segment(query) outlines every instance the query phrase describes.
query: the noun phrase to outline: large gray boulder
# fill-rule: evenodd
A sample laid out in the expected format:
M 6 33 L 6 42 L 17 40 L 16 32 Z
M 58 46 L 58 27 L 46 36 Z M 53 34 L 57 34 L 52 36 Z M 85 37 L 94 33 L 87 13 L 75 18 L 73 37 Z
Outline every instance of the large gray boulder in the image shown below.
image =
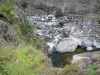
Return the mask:
M 56 51 L 61 53 L 70 52 L 74 52 L 78 45 L 76 41 L 75 41 L 70 38 L 67 38 L 65 39 L 58 44 L 56 50 Z

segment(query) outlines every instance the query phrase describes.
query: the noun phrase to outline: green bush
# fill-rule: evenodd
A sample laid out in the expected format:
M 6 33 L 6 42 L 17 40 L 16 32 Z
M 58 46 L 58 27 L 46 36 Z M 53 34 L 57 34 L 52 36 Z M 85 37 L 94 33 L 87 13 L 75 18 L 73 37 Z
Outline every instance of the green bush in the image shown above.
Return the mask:
M 66 65 L 65 68 L 66 72 L 71 71 L 78 70 L 78 69 L 77 65 L 73 64 L 75 65 Z
M 34 36 L 33 32 L 35 27 L 32 26 L 28 21 L 28 19 L 27 21 L 24 17 L 23 20 L 21 24 L 19 25 L 21 33 L 22 33 L 23 37 L 26 37 L 24 39 L 28 41 L 29 41 L 34 37 L 33 34 Z
M 90 70 L 88 75 L 97 75 L 95 69 L 96 68 L 98 68 L 98 66 L 93 65 L 89 65 L 89 68 Z
M 17 23 L 13 23 L 12 26 L 15 30 L 17 34 L 16 37 L 18 36 L 17 42 L 19 38 L 20 42 L 19 43 L 21 47 L 17 47 L 12 48 L 11 49 L 9 45 L 7 48 L 2 45 L 0 45 L 0 70 L 0 75 L 39 75 L 39 72 L 42 72 L 44 70 L 44 66 L 43 66 L 39 63 L 41 62 L 43 57 L 41 56 L 43 56 L 41 51 L 40 50 L 45 47 L 43 47 L 44 41 L 42 40 L 34 34 L 34 31 L 35 27 L 30 24 L 27 19 L 25 19 L 24 15 L 23 18 L 21 18 L 21 22 Z M 13 11 L 14 9 L 14 5 L 13 7 L 14 1 L 12 0 L 2 0 L 2 2 L 0 4 L 0 15 L 1 15 L 7 19 L 7 21 L 14 19 L 14 15 L 15 15 Z M 5 57 L 3 58 L 1 58 L 1 57 Z M 2 59 L 4 60 L 1 60 Z
M 34 46 L 35 47 L 38 49 L 44 49 L 44 40 L 43 40 L 40 38 L 35 34 L 34 35 L 34 30 L 36 27 L 30 24 L 28 20 L 24 18 L 23 19 L 21 24 L 19 24 L 20 31 L 23 37 L 23 39 L 27 42 L 25 43 L 29 42 L 27 43 L 32 43 Z M 17 28 L 18 28 L 18 27 L 17 26 Z
M 0 15 L 1 15 L 5 17 L 10 20 L 14 18 L 14 16 L 15 16 L 13 11 L 14 9 L 14 0 L 3 0 L 0 4 Z
M 1 61 L 1 54 L 0 56 L 0 75 L 37 75 L 37 70 L 39 73 L 38 69 L 42 68 L 41 67 L 37 69 L 37 66 L 38 68 L 41 64 L 40 63 L 42 59 L 41 60 L 42 56 L 43 56 L 41 51 L 37 51 L 32 45 L 28 45 L 27 43 L 27 45 L 17 48 L 7 48 L 5 51 L 5 47 L 3 51 L 0 51 L 0 53 L 2 53 L 2 57 L 4 57 L 5 57 L 5 54 L 10 51 L 9 55 L 7 55 L 6 58 L 3 58 Z

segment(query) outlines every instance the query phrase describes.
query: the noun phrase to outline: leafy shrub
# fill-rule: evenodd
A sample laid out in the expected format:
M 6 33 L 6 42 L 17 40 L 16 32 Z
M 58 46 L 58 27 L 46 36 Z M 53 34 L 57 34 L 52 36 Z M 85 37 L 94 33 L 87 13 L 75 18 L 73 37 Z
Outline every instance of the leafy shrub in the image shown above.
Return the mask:
M 1 74 L 5 75 L 6 73 L 5 69 L 6 69 L 7 64 L 6 61 L 0 61 L 0 75 L 3 75 Z
M 1 61 L 0 62 L 0 75 L 39 75 L 36 73 L 41 72 L 42 72 L 43 69 L 44 71 L 44 66 L 43 68 L 42 65 L 40 63 L 41 59 L 42 61 L 42 56 L 43 56 L 41 51 L 37 51 L 40 50 L 43 48 L 43 40 L 42 40 L 33 33 L 34 32 L 34 28 L 36 28 L 32 26 L 24 16 L 23 17 L 21 20 L 20 25 L 18 22 L 18 24 L 16 23 L 15 25 L 15 23 L 12 25 L 15 30 L 17 33 L 19 37 L 19 39 L 23 41 L 20 41 L 21 47 L 19 47 L 9 48 L 9 46 L 6 48 L 2 46 L 2 48 L 0 45 L 0 60 L 2 59 L 1 57 L 5 57 L 5 55 L 7 55 L 6 58 L 5 58 Z M 2 16 L 7 18 L 8 21 L 12 19 L 14 19 L 14 15 L 15 15 L 13 11 L 14 8 L 13 3 L 14 3 L 13 0 L 2 0 L 2 2 L 0 4 L 0 15 L 2 15 Z M 36 49 L 37 47 L 38 49 L 38 50 Z M 24 44 L 21 43 L 23 42 Z M 39 67 L 40 65 L 41 67 Z
M 15 16 L 13 11 L 14 7 L 13 4 L 14 6 L 14 0 L 3 0 L 0 4 L 0 15 L 4 16 L 5 17 L 10 20 L 14 18 L 14 16 Z
M 78 64 L 69 64 L 71 65 L 67 65 L 65 66 L 66 74 L 67 75 L 88 75 L 88 72 L 87 71 L 83 71 L 78 68 L 77 65 Z
M 42 59 L 42 55 L 41 51 L 37 51 L 32 45 L 27 45 L 17 48 L 6 48 L 6 49 L 5 51 L 5 47 L 3 51 L 0 51 L 0 54 L 2 53 L 2 55 L 0 55 L 0 72 L 1 75 L 37 75 L 37 72 L 38 74 L 40 67 L 42 72 L 43 69 L 39 66 L 42 65 L 40 63 Z M 5 54 L 8 52 L 10 52 L 9 55 L 6 56 L 6 58 L 3 58 L 1 61 L 1 57 L 5 57 Z M 8 50 L 9 49 L 11 50 Z
M 34 33 L 33 35 L 34 28 L 28 21 L 28 19 L 27 21 L 24 17 L 23 20 L 21 24 L 18 26 L 20 26 L 20 30 L 23 36 L 24 37 L 26 37 L 24 39 L 28 41 L 30 41 L 33 37 Z
M 22 34 L 23 38 L 26 42 L 26 43 L 29 42 L 27 43 L 32 43 L 34 46 L 35 47 L 38 49 L 44 49 L 44 40 L 43 40 L 40 38 L 35 34 L 34 35 L 34 30 L 36 27 L 30 24 L 28 20 L 24 18 L 23 18 L 22 22 L 19 26 L 21 34 Z
M 88 75 L 97 75 L 95 69 L 99 67 L 94 65 L 89 65 L 89 68 L 90 70 Z
M 65 69 L 68 73 L 68 71 L 73 71 L 78 69 L 76 65 L 67 65 L 66 64 Z

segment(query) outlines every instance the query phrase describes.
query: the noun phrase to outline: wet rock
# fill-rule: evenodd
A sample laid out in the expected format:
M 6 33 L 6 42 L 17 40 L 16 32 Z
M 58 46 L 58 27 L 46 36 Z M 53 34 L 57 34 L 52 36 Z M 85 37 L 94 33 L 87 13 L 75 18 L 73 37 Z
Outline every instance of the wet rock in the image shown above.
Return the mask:
M 51 55 L 55 50 L 55 44 L 53 43 L 47 42 L 47 51 L 48 55 Z
M 54 26 L 58 25 L 58 21 L 54 15 L 51 14 L 47 16 L 48 18 L 48 22 L 45 22 L 45 25 L 48 26 Z M 50 19 L 51 17 L 51 21 Z
M 56 51 L 61 53 L 70 52 L 74 52 L 78 45 L 77 42 L 69 38 L 66 38 L 66 39 L 60 42 L 57 46 Z

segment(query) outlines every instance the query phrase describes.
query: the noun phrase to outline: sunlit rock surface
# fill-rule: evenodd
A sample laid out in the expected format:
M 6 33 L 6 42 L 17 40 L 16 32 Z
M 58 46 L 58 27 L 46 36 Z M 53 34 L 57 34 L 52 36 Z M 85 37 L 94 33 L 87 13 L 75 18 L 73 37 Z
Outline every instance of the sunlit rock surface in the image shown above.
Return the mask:
M 78 45 L 77 42 L 69 38 L 67 39 L 66 39 L 60 42 L 57 46 L 57 47 L 56 51 L 61 53 L 70 52 L 74 52 Z
M 98 66 L 98 69 L 100 69 L 100 51 L 95 51 L 97 52 L 90 52 L 79 54 L 74 55 L 71 63 L 78 63 L 78 65 L 77 65 L 81 70 L 85 70 L 89 69 L 89 65 L 94 65 Z

